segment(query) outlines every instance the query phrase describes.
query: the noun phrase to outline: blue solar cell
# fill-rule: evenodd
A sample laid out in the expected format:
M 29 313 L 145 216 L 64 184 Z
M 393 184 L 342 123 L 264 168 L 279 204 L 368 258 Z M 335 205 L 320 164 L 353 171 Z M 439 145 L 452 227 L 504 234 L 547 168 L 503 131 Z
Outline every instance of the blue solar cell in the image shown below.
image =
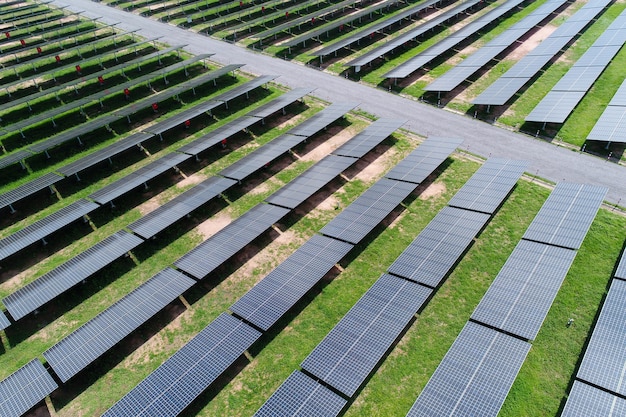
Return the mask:
M 34 359 L 0 382 L 0 414 L 4 417 L 20 417 L 58 387 L 56 383 L 38 359 Z
M 626 415 L 626 400 L 613 394 L 579 381 L 575 381 L 567 398 L 561 417 L 587 417 L 591 416 L 598 417 L 602 417 L 621 416 Z

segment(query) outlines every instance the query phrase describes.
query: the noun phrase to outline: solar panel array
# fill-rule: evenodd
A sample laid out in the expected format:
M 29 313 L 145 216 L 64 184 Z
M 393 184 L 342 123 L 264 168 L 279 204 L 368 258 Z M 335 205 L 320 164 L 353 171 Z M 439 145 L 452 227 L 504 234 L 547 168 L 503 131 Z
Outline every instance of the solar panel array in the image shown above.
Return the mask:
M 540 44 L 521 59 L 471 102 L 476 105 L 503 105 L 512 97 L 563 48 L 591 22 L 609 4 L 611 0 L 600 0 L 586 3 L 575 13 Z
M 502 268 L 470 318 L 474 320 L 528 340 L 534 340 L 565 277 L 577 252 L 569 249 L 523 240 L 516 247 Z
M 231 311 L 263 330 L 267 330 L 291 308 L 344 257 L 353 248 L 351 244 L 320 235 L 315 235 L 299 248 L 290 256 L 230 307 Z
M 8 417 L 20 417 L 58 387 L 53 379 L 38 359 L 34 359 L 28 363 L 2 381 L 0 381 L 0 415 Z
M 626 143 L 626 136 L 624 133 L 626 130 L 626 79 L 621 85 L 586 138 L 587 140 L 611 142 L 622 143 Z
M 542 241 L 526 241 L 526 234 L 516 247 L 472 315 L 471 320 L 457 338 L 409 412 L 408 416 L 427 415 L 468 415 L 497 416 L 531 345 L 522 339 L 533 340 L 537 334 L 566 275 L 580 245 L 606 191 L 603 187 L 563 183 L 557 185 L 527 230 L 538 230 L 547 226 L 547 217 L 557 225 L 551 231 L 567 231 L 575 229 L 575 233 L 549 233 L 549 238 Z M 556 245 L 563 239 L 551 239 L 565 234 L 572 248 Z M 571 216 L 572 213 L 583 212 L 581 216 Z M 582 227 L 574 227 L 577 222 L 583 223 Z M 482 340 L 476 347 L 476 339 Z
M 428 63 L 451 49 L 494 21 L 507 14 L 522 4 L 524 0 L 508 0 L 508 1 L 489 11 L 453 33 L 449 36 L 431 46 L 390 71 L 383 75 L 384 78 L 404 78 Z
M 604 32 L 559 81 L 526 117 L 525 121 L 538 122 L 563 123 L 571 113 L 604 70 L 626 41 L 626 31 L 620 30 L 626 23 L 626 11 L 623 11 Z
M 561 182 L 557 185 L 527 230 L 523 237 L 525 239 L 578 250 L 608 190 L 604 187 L 600 187 L 586 184 L 577 184 Z
M 261 333 L 232 316 L 223 313 L 161 365 L 113 406 L 103 414 L 103 417 L 130 416 L 178 415 L 220 375 L 230 366 L 260 337 Z
M 197 155 L 222 142 L 222 140 L 228 139 L 246 129 L 257 123 L 259 119 L 255 117 L 244 116 L 219 127 L 205 135 L 179 148 L 177 151 L 191 155 Z
M 453 68 L 425 87 L 425 91 L 451 91 L 470 76 L 479 70 L 504 51 L 547 18 L 551 14 L 564 4 L 567 0 L 550 0 L 539 7 L 514 25 L 508 28 L 501 34 L 483 46 L 477 51 L 466 58 Z
M 382 32 L 385 28 L 389 28 L 394 24 L 402 21 L 420 13 L 439 2 L 441 0 L 429 0 L 416 5 L 415 5 L 404 11 L 394 15 L 386 19 L 379 23 L 366 27 L 365 29 L 359 30 L 346 38 L 340 40 L 318 50 L 310 52 L 312 56 L 325 56 L 330 54 L 350 45 L 355 42 L 357 42 L 373 33 Z
M 391 273 L 433 288 L 437 287 L 455 264 L 459 258 L 472 242 L 475 237 L 490 219 L 490 215 L 452 207 L 444 207 L 435 217 L 402 253 L 387 270 Z
M 439 137 L 430 137 L 394 167 L 385 175 L 386 178 L 418 184 L 423 183 L 441 163 L 462 143 L 462 139 Z
M 265 403 L 254 415 L 254 417 L 331 417 L 339 414 L 347 402 L 345 399 L 306 375 L 298 371 L 294 371 Z
M 412 282 L 384 273 L 307 357 L 300 365 L 303 369 L 349 396 L 353 396 L 399 335 L 429 296 L 432 290 Z
M 54 173 L 49 173 L 40 177 L 21 186 L 19 186 L 1 195 L 0 196 L 0 208 L 7 207 L 26 197 L 43 190 L 48 187 L 63 179 L 64 178 Z
M 530 343 L 469 321 L 460 333 L 407 415 L 411 417 L 418 416 L 496 416 L 531 347 Z
M 584 383 L 579 381 L 574 381 L 573 385 L 560 417 L 585 417 L 589 416 L 606 417 L 626 415 L 626 399 Z
M 71 204 L 40 220 L 35 222 L 12 234 L 0 240 L 0 260 L 5 259 L 23 249 L 55 232 L 86 215 L 100 206 L 86 199 L 81 199 Z
M 289 91 L 272 101 L 255 109 L 249 115 L 260 118 L 265 118 L 273 114 L 296 101 L 300 99 L 314 90 L 314 88 L 300 87 Z
M 334 103 L 327 107 L 323 110 L 315 114 L 289 131 L 290 134 L 299 136 L 310 137 L 317 133 L 321 130 L 325 128 L 330 124 L 344 116 L 344 115 L 358 106 L 358 103 L 351 103 Z
M 90 276 L 136 247 L 144 241 L 140 238 L 124 231 L 120 231 L 110 236 L 66 262 L 9 295 L 2 300 L 12 317 L 17 320 L 31 313 L 67 290 Z
M 294 209 L 327 184 L 345 170 L 356 162 L 354 158 L 332 155 L 328 155 L 322 159 L 316 164 L 267 198 L 266 201 L 272 204 L 292 209 Z
M 490 158 L 464 185 L 460 191 L 458 191 L 449 203 L 450 206 L 462 208 L 470 210 L 493 214 L 504 199 L 508 195 L 519 178 L 528 167 L 528 161 L 522 161 L 512 160 L 501 158 Z
M 320 233 L 324 235 L 355 244 L 359 243 L 365 237 L 406 198 L 417 188 L 415 184 L 382 178 L 367 190 L 330 222 L 321 229 Z
M 166 268 L 157 274 L 89 321 L 74 331 L 47 350 L 43 354 L 47 361 L 62 381 L 66 382 L 153 316 L 194 284 L 194 280 L 177 271 L 170 268 Z
M 624 370 L 626 366 L 626 352 L 623 348 L 626 344 L 626 311 L 625 306 L 626 282 L 620 279 L 613 279 L 600 314 L 587 347 L 576 377 L 584 382 L 589 383 L 623 397 L 626 389 Z
M 413 40 L 433 29 L 456 17 L 461 14 L 467 13 L 470 9 L 481 2 L 478 0 L 469 0 L 462 3 L 449 10 L 444 12 L 428 21 L 396 37 L 376 48 L 348 62 L 345 66 L 350 66 L 358 68 L 371 62 L 381 56 L 392 51 L 408 42 Z M 367 33 L 372 33 L 372 30 Z
M 225 262 L 286 215 L 291 210 L 268 204 L 259 204 L 251 209 L 179 259 L 174 265 L 197 279 L 202 279 Z

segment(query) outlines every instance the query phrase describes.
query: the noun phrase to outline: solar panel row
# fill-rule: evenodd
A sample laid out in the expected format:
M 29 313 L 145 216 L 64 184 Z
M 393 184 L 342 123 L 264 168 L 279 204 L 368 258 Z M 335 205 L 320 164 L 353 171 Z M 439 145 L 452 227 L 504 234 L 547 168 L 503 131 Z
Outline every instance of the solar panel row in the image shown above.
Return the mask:
M 529 343 L 500 332 L 472 322 L 468 322 L 450 348 L 408 413 L 408 417 L 425 416 L 435 417 L 442 416 L 496 416 L 531 347 Z
M 615 274 L 614 273 L 615 278 L 626 280 L 626 250 L 624 251 L 623 251 L 621 259 L 617 267 Z
M 526 55 L 471 102 L 476 105 L 503 105 L 513 96 L 560 51 L 594 19 L 611 2 L 607 0 L 600 0 L 596 2 L 588 2 L 569 18 L 533 50 Z
M 596 123 L 589 134 L 586 139 L 589 140 L 611 142 L 626 143 L 626 136 L 624 133 L 626 130 L 626 79 L 621 85 Z
M 100 206 L 86 199 L 81 199 L 40 220 L 35 222 L 16 232 L 0 240 L 0 260 L 3 260 L 12 255 L 68 225 L 86 215 Z
M 0 208 L 8 207 L 26 197 L 41 191 L 62 180 L 64 178 L 54 173 L 48 173 L 23 185 L 17 187 L 1 195 L 0 196 Z
M 290 210 L 280 207 L 267 204 L 259 204 L 219 231 L 175 262 L 176 267 L 186 272 L 197 279 L 202 279 L 250 243 L 286 215 Z
M 0 415 L 8 417 L 20 417 L 58 387 L 54 380 L 38 359 L 34 359 L 28 363 L 2 381 L 0 381 Z
M 571 113 L 604 70 L 626 41 L 626 31 L 618 29 L 626 24 L 626 11 L 623 11 L 605 31 L 559 81 L 525 119 L 526 121 L 537 122 L 563 123 Z
M 604 187 L 585 184 L 558 183 L 523 236 L 525 239 L 578 250 L 608 190 Z
M 430 137 L 388 172 L 385 177 L 391 179 L 419 184 L 425 181 L 440 164 L 462 143 L 462 139 L 439 137 Z
M 179 164 L 191 159 L 190 155 L 174 152 L 172 152 L 134 171 L 130 174 L 108 185 L 89 195 L 90 198 L 100 204 L 104 205 L 142 185 L 147 186 L 147 182 L 166 172 Z
M 585 417 L 589 416 L 606 417 L 626 415 L 626 400 L 623 398 L 589 385 L 583 382 L 578 381 L 574 381 L 573 385 L 560 417 Z
M 626 282 L 616 278 L 612 282 L 585 352 L 576 377 L 580 380 L 589 383 L 623 397 L 626 392 L 624 369 L 626 368 L 626 352 L 624 348 L 626 341 L 626 311 L 624 302 L 626 294 Z
M 507 14 L 522 4 L 524 0 L 509 0 L 479 17 L 447 37 L 421 52 L 395 68 L 383 75 L 384 78 L 405 78 L 420 68 L 452 48 L 494 21 Z
M 362 157 L 396 130 L 407 122 L 404 120 L 390 119 L 380 118 L 347 142 L 332 152 L 335 155 L 357 158 Z
M 119 258 L 142 243 L 142 239 L 124 231 L 120 231 L 110 236 L 54 269 L 45 274 L 9 295 L 2 300 L 12 317 L 17 320 L 34 311 L 75 285 L 86 279 L 115 260 Z
M 568 249 L 530 241 L 522 240 L 518 244 L 502 268 L 477 307 L 470 317 L 474 320 L 528 340 L 534 340 L 575 257 L 576 251 Z
M 63 383 L 66 382 L 153 316 L 194 284 L 194 280 L 177 271 L 167 267 L 108 308 L 61 340 L 42 354 Z
M 320 230 L 321 234 L 354 244 L 358 244 L 365 237 L 405 199 L 415 190 L 416 184 L 382 178 L 360 196 L 329 223 Z
M 489 219 L 491 215 L 452 207 L 444 207 L 402 253 L 388 269 L 389 273 L 408 279 L 433 288 L 438 286 Z
M 502 34 L 490 41 L 476 52 L 465 59 L 455 67 L 428 85 L 425 89 L 427 91 L 443 91 L 447 92 L 451 91 L 465 80 L 500 54 L 532 29 L 538 25 L 561 6 L 566 3 L 566 0 L 549 0 L 519 22 L 505 30 Z
M 244 353 L 262 334 L 233 316 L 223 313 L 167 360 L 112 407 L 104 413 L 102 417 L 125 416 L 134 416 L 177 415 L 182 411 Z
M 306 137 L 310 137 L 317 133 L 321 130 L 326 128 L 330 124 L 341 118 L 347 113 L 357 107 L 359 103 L 334 103 L 315 114 L 289 131 L 288 133 L 294 135 Z
M 9 327 L 11 323 L 7 317 L 4 312 L 0 311 L 0 330 L 4 330 L 5 328 Z
M 298 371 L 294 371 L 272 395 L 254 415 L 254 417 L 330 417 L 337 416 L 341 411 L 347 402 L 345 399 L 306 375 Z
M 154 210 L 128 226 L 129 229 L 146 239 L 152 238 L 158 233 L 189 214 L 196 209 L 217 197 L 231 187 L 237 182 L 226 178 L 212 177 L 195 186 Z
M 303 369 L 337 389 L 351 398 L 382 358 L 399 335 L 430 295 L 432 290 L 412 282 L 384 273 L 306 358 L 300 365 Z
M 315 235 L 289 257 L 230 307 L 231 311 L 263 330 L 267 330 L 289 310 L 342 259 L 346 256 L 353 247 L 353 245 L 320 235 Z

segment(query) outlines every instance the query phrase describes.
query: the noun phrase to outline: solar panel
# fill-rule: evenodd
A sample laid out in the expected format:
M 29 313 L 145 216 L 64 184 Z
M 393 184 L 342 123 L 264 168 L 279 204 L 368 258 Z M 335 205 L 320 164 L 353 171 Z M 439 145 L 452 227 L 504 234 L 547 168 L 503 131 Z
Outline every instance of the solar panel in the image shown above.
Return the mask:
M 50 375 L 38 359 L 34 359 L 0 382 L 0 415 L 8 417 L 20 417 L 58 387 Z
M 545 55 L 527 55 L 519 61 L 505 73 L 503 77 L 508 78 L 524 78 L 528 79 L 541 70 L 549 61 L 552 55 L 547 56 Z
M 626 393 L 624 369 L 626 368 L 626 351 L 624 347 L 626 343 L 626 303 L 624 302 L 626 294 L 626 281 L 619 280 L 613 280 L 609 290 L 577 374 L 577 378 L 622 396 Z
M 475 416 L 488 417 L 497 415 L 520 369 L 531 346 L 529 343 L 469 321 L 448 351 L 407 415 L 408 417 L 423 416 Z
M 293 209 L 301 204 L 349 167 L 355 163 L 355 159 L 331 154 L 325 157 L 306 171 L 281 188 L 266 199 L 267 202 L 276 205 Z
M 299 144 L 303 142 L 306 138 L 286 133 L 257 149 L 251 153 L 240 159 L 221 171 L 219 175 L 239 181 L 242 181 L 257 171 L 280 157 Z
M 20 200 L 38 192 L 50 186 L 63 179 L 64 178 L 54 173 L 48 173 L 36 179 L 15 188 L 1 195 L 0 196 L 0 208 L 6 207 Z
M 585 91 L 557 91 L 553 88 L 531 112 L 525 119 L 526 121 L 537 122 L 564 123 L 564 122 L 587 92 Z M 586 67 L 589 68 L 602 68 L 600 67 Z
M 406 157 L 386 174 L 385 177 L 394 180 L 410 182 L 417 184 L 421 183 L 453 152 L 463 141 L 462 139 L 441 137 L 430 137 L 422 143 Z
M 619 23 L 615 26 L 621 26 L 623 27 L 613 29 L 614 25 L 610 25 L 597 39 L 594 45 L 609 46 L 617 46 L 621 47 L 626 41 L 626 37 L 624 33 L 624 27 L 623 18 L 621 21 L 617 22 L 618 19 L 613 23 Z M 622 17 L 624 12 L 622 12 Z
M 334 103 L 315 114 L 289 131 L 289 134 L 307 137 L 313 136 L 315 134 L 340 118 L 353 109 L 358 106 L 358 103 Z
M 223 139 L 228 139 L 258 122 L 258 118 L 244 116 L 222 126 L 195 140 L 183 146 L 176 151 L 192 155 L 196 155 L 220 143 Z
M 615 278 L 618 278 L 626 280 L 626 250 L 622 252 L 622 256 L 615 273 Z
M 69 176 L 88 168 L 98 163 L 114 156 L 153 137 L 153 134 L 142 132 L 137 132 L 110 145 L 82 158 L 60 168 L 56 171 L 66 176 Z
M 0 261 L 10 256 L 77 220 L 99 207 L 98 205 L 85 199 L 81 199 L 73 203 L 42 219 L 37 221 L 14 233 L 0 240 Z
M 259 204 L 219 231 L 175 262 L 177 267 L 198 279 L 202 279 L 250 243 L 286 215 L 291 210 L 268 204 Z
M 415 184 L 382 178 L 366 191 L 323 228 L 319 233 L 354 244 L 358 244 L 364 238 L 407 197 L 416 188 Z
M 609 106 L 626 106 L 626 80 L 624 80 L 612 98 L 609 104 Z
M 595 62 L 599 65 L 592 66 L 582 66 L 576 65 L 570 68 L 566 75 L 562 77 L 552 90 L 559 91 L 587 91 L 593 84 L 603 71 L 604 67 L 600 66 L 598 61 Z M 608 64 L 607 60 L 604 64 Z
M 527 83 L 528 79 L 524 78 L 516 78 L 500 77 L 472 101 L 472 104 L 477 105 L 503 105 L 520 89 Z
M 333 417 L 339 414 L 347 402 L 345 399 L 306 375 L 298 371 L 294 371 L 272 395 L 254 415 L 254 417 Z
M 34 359 L 29 362 L 0 382 L 0 415 L 7 417 L 18 417 L 24 414 L 58 387 L 57 385 L 38 359 Z
M 518 63 L 526 59 L 531 59 L 531 57 L 543 56 L 547 63 L 550 59 L 560 51 L 565 48 L 575 34 L 569 34 L 569 35 L 561 37 L 550 36 L 542 41 L 536 48 L 530 51 L 526 56 L 521 59 Z M 533 74 L 528 73 L 527 76 L 532 76 Z M 505 76 L 508 76 L 507 73 L 505 73 Z M 555 31 L 553 34 L 557 32 Z M 564 25 L 560 26 L 563 27 Z
M 0 158 L 0 169 L 10 166 L 29 157 L 33 156 L 33 154 L 27 150 L 20 150 L 9 154 Z
M 112 183 L 89 195 L 89 197 L 98 203 L 105 204 L 129 192 L 139 186 L 154 178 L 190 158 L 187 154 L 172 152 L 134 171 L 128 175 Z
M 4 312 L 0 311 L 0 330 L 4 330 L 5 328 L 9 327 L 11 323 L 7 317 Z
M 269 82 L 278 77 L 279 76 L 273 75 L 265 75 L 256 78 L 243 84 L 233 88 L 225 93 L 221 94 L 214 99 L 226 102 L 234 99 L 239 97 Z
M 160 206 L 154 210 L 128 226 L 129 229 L 146 239 L 151 238 L 177 221 L 183 218 L 202 205 L 217 197 L 222 193 L 237 183 L 236 181 L 225 178 L 217 177 L 212 177 L 186 191 L 170 201 Z
M 590 416 L 601 417 L 606 417 L 622 415 L 626 415 L 626 400 L 622 398 L 579 381 L 574 382 L 560 417 L 586 417 Z
M 255 286 L 230 307 L 231 311 L 263 330 L 267 330 L 291 308 L 352 249 L 353 245 L 330 238 L 318 235 L 314 235 L 311 239 L 299 248 L 288 258 L 271 272 Z
M 468 66 L 459 64 L 451 69 L 428 85 L 423 89 L 426 91 L 437 91 L 448 92 L 453 90 L 460 84 L 470 77 L 471 75 L 480 70 L 481 66 Z
M 586 184 L 558 183 L 523 236 L 524 239 L 575 249 L 579 249 L 586 234 L 598 210 L 607 191 L 606 187 L 595 186 Z
M 590 140 L 622 143 L 626 143 L 626 106 L 611 105 L 611 104 L 604 109 L 604 111 L 588 135 L 586 139 Z
M 157 274 L 89 321 L 74 331 L 47 350 L 43 354 L 47 361 L 62 381 L 66 382 L 152 317 L 193 285 L 196 281 L 171 268 L 166 268 Z
M 618 45 L 596 46 L 598 42 L 597 40 L 578 60 L 572 68 L 577 67 L 583 67 L 598 66 L 605 67 L 617 53 L 621 48 L 623 44 Z
M 430 289 L 403 279 L 383 274 L 317 346 L 301 364 L 302 368 L 351 398 L 363 383 L 431 293 Z
M 106 266 L 143 242 L 141 238 L 124 231 L 120 231 L 110 236 L 71 259 L 9 295 L 2 300 L 12 317 L 17 320 L 29 314 Z
M 528 166 L 528 161 L 522 161 L 512 160 L 501 158 L 490 158 L 463 186 L 450 201 L 449 205 L 461 208 L 493 214 L 512 189 L 525 170 Z
M 160 135 L 165 132 L 177 127 L 183 128 L 185 121 L 192 119 L 221 106 L 224 103 L 212 100 L 201 103 L 191 108 L 177 114 L 155 124 L 145 129 L 145 132 L 151 133 L 155 135 Z
M 124 416 L 135 416 L 178 415 L 197 397 L 204 391 L 260 337 L 261 333 L 230 315 L 222 313 L 189 342 L 141 382 L 119 401 L 103 414 L 103 417 Z
M 248 114 L 250 116 L 261 118 L 265 118 L 282 109 L 288 105 L 300 99 L 314 90 L 314 88 L 302 87 L 304 88 L 298 88 L 291 90 L 274 100 L 259 107 Z
M 491 217 L 487 214 L 445 206 L 393 263 L 388 270 L 388 272 L 423 284 L 434 288 L 438 286 L 479 232 Z
M 345 156 L 360 158 L 370 151 L 396 130 L 406 123 L 406 120 L 401 120 L 385 118 L 381 118 L 376 121 L 338 148 L 332 152 L 334 155 Z
M 540 243 L 522 240 L 518 244 L 471 316 L 472 319 L 528 340 L 534 340 L 571 265 L 577 251 Z

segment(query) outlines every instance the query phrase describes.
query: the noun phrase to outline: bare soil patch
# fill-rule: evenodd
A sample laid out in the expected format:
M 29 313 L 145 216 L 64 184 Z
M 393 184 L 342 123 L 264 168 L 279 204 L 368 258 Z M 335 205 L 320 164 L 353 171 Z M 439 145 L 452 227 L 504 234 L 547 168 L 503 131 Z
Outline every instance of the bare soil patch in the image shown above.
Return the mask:
M 191 175 L 184 179 L 178 182 L 176 185 L 177 188 L 183 188 L 190 185 L 194 185 L 199 183 L 209 178 L 205 175 L 201 174 L 193 174 L 195 175 Z
M 538 30 L 508 54 L 507 58 L 518 60 L 526 55 L 533 50 L 545 39 L 553 32 L 557 29 L 557 26 L 551 25 L 546 25 Z
M 422 200 L 426 200 L 437 197 L 446 192 L 446 187 L 444 183 L 440 182 L 435 182 L 428 186 L 418 197 Z
M 197 229 L 203 238 L 205 240 L 219 231 L 232 222 L 231 216 L 227 213 L 222 211 L 216 215 L 198 225 Z
M 143 216 L 149 213 L 158 208 L 161 204 L 159 201 L 159 196 L 156 196 L 143 203 L 137 207 L 142 216 Z
M 301 161 L 317 161 L 321 159 L 329 154 L 340 146 L 346 142 L 356 134 L 356 129 L 352 127 L 346 129 L 342 129 L 341 131 L 322 143 L 306 154 L 301 157 Z
M 398 153 L 397 148 L 390 148 L 379 156 L 373 161 L 369 165 L 356 175 L 356 179 L 357 178 L 367 183 L 373 182 L 379 178 L 387 169 Z

